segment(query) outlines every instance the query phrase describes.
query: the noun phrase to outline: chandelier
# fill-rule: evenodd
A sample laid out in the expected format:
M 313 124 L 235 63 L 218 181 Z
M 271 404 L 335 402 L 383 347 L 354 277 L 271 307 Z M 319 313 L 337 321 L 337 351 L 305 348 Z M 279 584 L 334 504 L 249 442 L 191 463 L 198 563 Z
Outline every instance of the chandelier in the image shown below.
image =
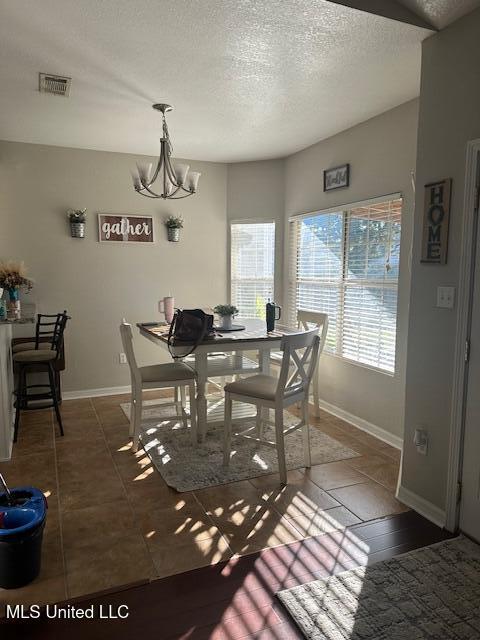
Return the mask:
M 132 171 L 133 184 L 136 191 L 143 196 L 151 198 L 176 199 L 188 197 L 196 192 L 198 183 L 201 173 L 190 170 L 189 165 L 180 163 L 172 165 L 171 157 L 173 149 L 170 139 L 165 114 L 174 108 L 167 104 L 154 104 L 153 108 L 162 113 L 163 134 L 160 140 L 160 156 L 156 167 L 152 175 L 153 163 L 137 163 L 136 170 Z M 162 192 L 158 193 L 151 188 L 158 178 Z

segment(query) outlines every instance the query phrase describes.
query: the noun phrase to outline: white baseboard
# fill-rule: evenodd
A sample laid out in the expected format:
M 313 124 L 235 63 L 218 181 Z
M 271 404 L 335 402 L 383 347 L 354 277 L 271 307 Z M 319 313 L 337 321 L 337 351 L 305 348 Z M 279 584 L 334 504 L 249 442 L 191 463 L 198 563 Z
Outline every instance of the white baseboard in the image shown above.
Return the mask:
M 7 457 L 0 457 L 0 462 L 6 462 L 10 460 L 11 458 L 13 443 L 13 437 L 12 435 L 12 440 L 10 441 L 9 450 Z
M 367 421 L 344 410 L 321 399 L 320 398 L 319 403 L 320 407 L 327 412 L 345 421 L 396 448 L 402 451 L 403 445 L 403 439 L 389 432 L 382 428 Z
M 402 502 L 439 527 L 445 527 L 446 519 L 446 515 L 445 511 L 411 491 L 400 485 L 398 488 L 396 497 Z
M 93 397 L 115 395 L 130 393 L 131 389 L 130 385 L 126 386 L 112 387 L 103 388 L 91 389 L 72 391 L 68 391 L 62 392 L 62 396 L 64 400 L 80 399 L 84 398 Z

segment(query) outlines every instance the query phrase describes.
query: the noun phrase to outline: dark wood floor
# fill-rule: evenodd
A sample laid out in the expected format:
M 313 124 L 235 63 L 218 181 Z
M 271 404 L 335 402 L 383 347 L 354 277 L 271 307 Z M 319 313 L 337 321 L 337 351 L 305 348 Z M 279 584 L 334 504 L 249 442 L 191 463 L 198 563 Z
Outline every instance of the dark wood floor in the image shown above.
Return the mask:
M 160 640 L 247 639 L 275 640 L 301 638 L 300 634 L 275 596 L 277 591 L 362 565 L 369 564 L 446 539 L 449 535 L 414 512 L 408 512 L 351 527 L 344 531 L 339 531 L 253 554 L 112 593 L 69 602 L 77 607 L 94 605 L 97 615 L 101 604 L 105 614 L 109 605 L 114 613 L 120 605 L 129 605 L 129 617 L 125 620 L 80 620 L 56 621 L 44 619 L 12 622 L 3 621 L 0 637 L 37 639 L 52 638 L 84 639 L 111 638 L 117 640 L 148 637 Z
M 125 620 L 84 620 L 56 621 L 44 619 L 11 623 L 4 622 L 0 630 L 0 638 L 26 638 L 33 640 L 48 638 L 89 639 L 110 639 L 152 638 L 156 640 L 249 639 L 274 640 L 301 638 L 300 634 L 275 596 L 280 589 L 287 588 L 365 564 L 370 564 L 451 537 L 413 511 L 351 527 L 346 530 L 320 536 L 209 566 L 112 593 L 69 602 L 80 608 L 94 604 L 97 612 L 102 604 L 104 613 L 109 604 L 114 612 L 119 605 L 128 604 L 130 616 Z

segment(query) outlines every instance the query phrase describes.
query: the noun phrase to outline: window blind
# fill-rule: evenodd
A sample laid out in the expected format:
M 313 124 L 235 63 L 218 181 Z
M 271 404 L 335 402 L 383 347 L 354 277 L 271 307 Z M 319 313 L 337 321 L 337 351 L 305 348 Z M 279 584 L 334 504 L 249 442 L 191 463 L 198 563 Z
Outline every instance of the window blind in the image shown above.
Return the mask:
M 265 319 L 265 305 L 269 298 L 273 300 L 274 292 L 275 226 L 275 222 L 262 222 L 242 223 L 231 223 L 231 301 L 239 310 L 239 318 L 247 319 L 258 318 Z
M 290 222 L 290 250 L 288 284 L 288 320 L 294 326 L 297 310 L 302 309 L 327 313 L 329 317 L 329 329 L 325 349 L 338 356 L 391 372 L 395 371 L 396 326 L 402 203 L 401 197 L 358 206 L 352 205 L 346 209 L 302 216 Z

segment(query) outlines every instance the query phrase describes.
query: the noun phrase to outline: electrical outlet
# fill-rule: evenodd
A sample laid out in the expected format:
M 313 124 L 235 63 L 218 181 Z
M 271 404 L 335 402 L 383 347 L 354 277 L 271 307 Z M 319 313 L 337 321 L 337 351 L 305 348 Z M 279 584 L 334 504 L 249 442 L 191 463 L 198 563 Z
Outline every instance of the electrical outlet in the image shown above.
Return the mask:
M 418 453 L 422 455 L 427 455 L 428 449 L 428 431 L 424 429 L 416 429 L 414 436 L 414 443 L 416 447 Z
M 455 288 L 450 286 L 438 286 L 437 289 L 437 308 L 445 308 L 452 309 L 454 306 Z
M 119 353 L 119 363 L 122 364 L 127 364 L 127 360 L 126 355 L 125 353 Z

